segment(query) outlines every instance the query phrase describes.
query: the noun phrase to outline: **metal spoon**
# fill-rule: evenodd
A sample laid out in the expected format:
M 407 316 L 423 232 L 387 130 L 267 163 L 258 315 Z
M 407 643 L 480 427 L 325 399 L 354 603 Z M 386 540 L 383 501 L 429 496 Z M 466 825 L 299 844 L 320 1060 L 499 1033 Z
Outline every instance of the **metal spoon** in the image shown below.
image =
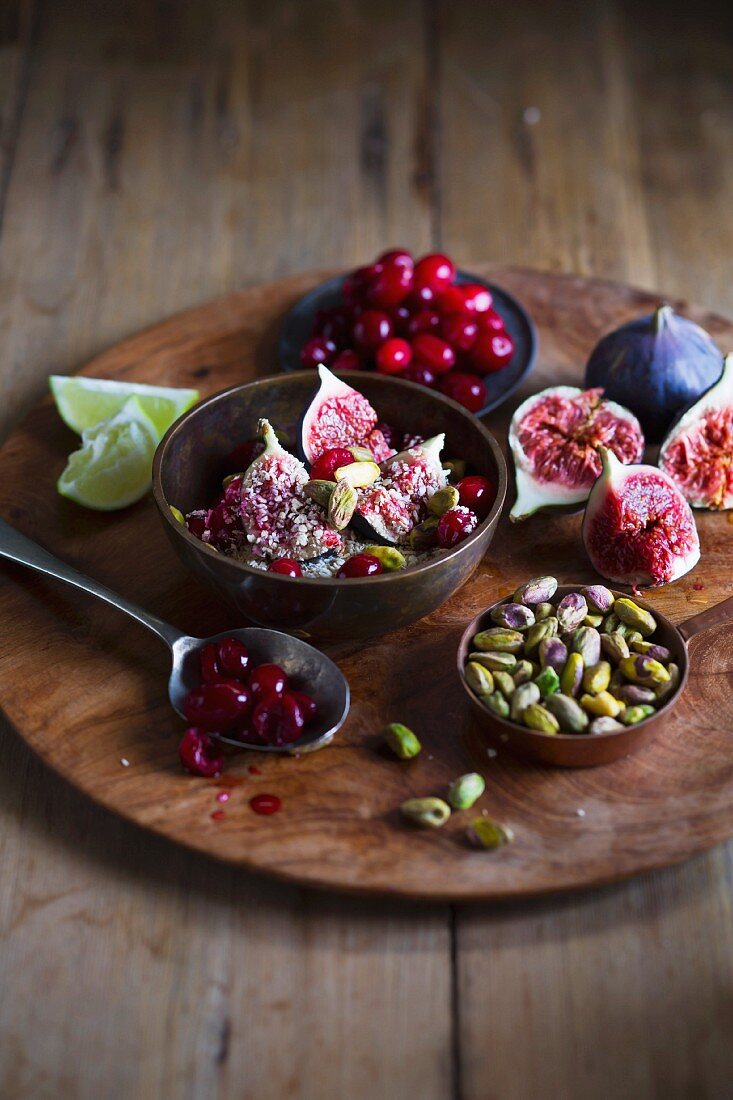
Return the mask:
M 249 648 L 254 663 L 272 662 L 282 666 L 290 677 L 316 700 L 318 707 L 317 719 L 298 741 L 283 747 L 245 742 L 217 734 L 218 740 L 237 747 L 267 752 L 301 753 L 315 751 L 329 744 L 347 716 L 350 702 L 348 682 L 333 661 L 308 643 L 278 631 L 262 628 L 248 628 L 226 631 L 205 639 L 188 636 L 57 558 L 42 547 L 0 519 L 0 556 L 66 582 L 105 601 L 140 622 L 166 643 L 172 653 L 172 668 L 168 687 L 170 703 L 183 718 L 182 706 L 185 695 L 199 683 L 197 651 L 206 644 L 230 637 L 235 637 Z

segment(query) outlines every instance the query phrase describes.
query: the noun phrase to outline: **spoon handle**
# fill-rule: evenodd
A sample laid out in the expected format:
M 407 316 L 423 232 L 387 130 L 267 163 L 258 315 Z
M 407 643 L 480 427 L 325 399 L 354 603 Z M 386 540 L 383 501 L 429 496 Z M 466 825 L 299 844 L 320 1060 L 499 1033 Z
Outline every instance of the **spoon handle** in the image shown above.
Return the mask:
M 147 612 L 95 580 L 90 578 L 56 557 L 0 518 L 0 556 L 66 582 L 81 590 L 93 595 L 124 612 L 147 627 L 171 648 L 184 635 L 174 627 Z
M 678 626 L 679 631 L 686 640 L 701 632 L 729 622 L 733 620 L 733 596 L 686 620 Z

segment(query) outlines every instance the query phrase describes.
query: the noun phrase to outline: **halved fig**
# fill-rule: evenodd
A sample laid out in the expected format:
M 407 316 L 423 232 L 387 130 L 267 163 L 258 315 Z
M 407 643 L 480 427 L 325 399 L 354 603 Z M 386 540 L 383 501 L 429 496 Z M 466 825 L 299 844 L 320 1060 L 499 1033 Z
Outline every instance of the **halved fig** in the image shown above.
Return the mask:
M 394 545 L 406 542 L 413 527 L 426 516 L 428 498 L 447 484 L 447 475 L 439 461 L 445 437 L 443 433 L 395 455 L 381 464 L 381 478 L 372 485 L 359 491 L 359 501 L 352 525 L 358 532 L 373 541 L 389 545 Z
M 670 477 L 658 468 L 646 465 L 623 465 L 609 449 L 601 448 L 602 472 L 591 490 L 583 522 L 583 540 L 593 566 L 600 575 L 613 582 L 633 586 L 656 586 L 677 580 L 695 566 L 700 556 L 699 540 L 694 518 L 689 505 Z
M 524 401 L 515 412 L 510 425 L 509 440 L 514 460 L 517 498 L 509 517 L 518 523 L 540 510 L 567 508 L 584 502 L 601 470 L 600 447 L 610 448 L 623 463 L 639 462 L 644 453 L 644 436 L 638 420 L 629 410 L 613 402 L 604 400 L 602 389 L 582 390 L 576 387 L 558 386 L 541 391 Z
M 306 461 L 310 465 L 324 452 L 335 448 L 356 446 L 365 447 L 373 454 L 375 461 L 380 462 L 391 456 L 394 452 L 377 426 L 378 420 L 377 414 L 365 396 L 336 377 L 328 368 L 321 364 L 318 369 L 320 380 L 320 387 L 303 415 L 301 426 L 301 449 Z
M 659 454 L 659 466 L 672 478 L 692 507 L 719 510 L 733 509 L 733 354 L 725 357 L 721 378 L 682 415 L 664 440 Z
M 258 433 L 265 442 L 265 450 L 253 460 L 242 477 L 238 493 L 239 518 L 253 556 L 268 558 L 288 557 L 298 561 L 311 559 L 342 547 L 341 535 L 326 521 L 323 512 L 304 492 L 308 477 L 304 464 L 282 447 L 268 421 L 263 419 L 258 423 Z

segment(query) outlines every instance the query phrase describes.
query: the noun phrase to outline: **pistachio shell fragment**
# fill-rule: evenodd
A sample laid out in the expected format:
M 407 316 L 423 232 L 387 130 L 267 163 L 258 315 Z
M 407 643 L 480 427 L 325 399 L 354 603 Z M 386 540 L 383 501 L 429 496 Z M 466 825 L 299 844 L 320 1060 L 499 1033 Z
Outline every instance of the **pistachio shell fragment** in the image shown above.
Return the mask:
M 629 656 L 629 647 L 625 638 L 617 632 L 600 635 L 600 640 L 601 650 L 604 656 L 614 664 L 618 664 L 622 660 Z
M 548 576 L 534 578 L 519 588 L 515 594 L 516 601 L 531 606 L 550 601 L 557 589 L 558 583 L 555 577 Z
M 384 571 L 389 572 L 398 571 L 406 567 L 406 560 L 403 554 L 395 547 L 374 544 L 366 546 L 363 552 L 377 558 L 382 564 Z
M 550 637 L 542 639 L 538 648 L 539 661 L 542 668 L 549 667 L 560 673 L 564 667 L 567 659 L 567 648 L 564 642 L 558 637 Z
M 582 695 L 580 699 L 580 705 L 587 711 L 596 716 L 616 717 L 624 708 L 622 703 L 616 699 L 607 691 L 602 691 L 595 695 L 587 694 Z
M 582 656 L 575 652 L 570 654 L 560 677 L 560 686 L 561 690 L 565 695 L 574 696 L 579 692 L 582 681 L 584 669 L 584 662 Z
M 552 735 L 559 733 L 559 725 L 558 721 L 552 713 L 544 706 L 538 703 L 532 703 L 523 712 L 522 719 L 525 726 L 536 731 Z
M 548 696 L 545 700 L 544 706 L 554 715 L 563 731 L 573 733 L 582 733 L 587 729 L 589 722 L 588 716 L 574 698 L 560 693 L 556 693 Z
M 655 707 L 648 704 L 638 704 L 640 705 L 629 706 L 624 709 L 619 716 L 619 720 L 626 726 L 637 724 L 650 716 L 656 712 Z
M 492 671 L 512 671 L 515 667 L 517 663 L 517 659 L 514 654 L 499 652 L 490 652 L 471 652 L 469 655 L 469 661 L 477 663 Z
M 449 805 L 442 799 L 435 797 L 425 797 L 409 799 L 402 803 L 400 809 L 403 816 L 415 825 L 428 828 L 439 828 L 449 819 L 451 811 Z
M 528 682 L 517 687 L 511 698 L 510 716 L 513 721 L 520 722 L 524 712 L 529 705 L 540 701 L 540 691 L 538 686 L 532 682 Z
M 484 792 L 485 788 L 485 782 L 482 776 L 475 772 L 465 774 L 452 782 L 448 789 L 447 799 L 453 809 L 460 810 L 471 808 Z
M 615 732 L 621 730 L 625 727 L 616 719 L 609 716 L 600 716 L 592 719 L 588 732 L 592 735 Z
M 475 846 L 488 850 L 495 850 L 512 841 L 514 836 L 511 829 L 488 817 L 478 817 L 471 822 L 467 830 L 467 836 L 470 843 Z
M 439 521 L 438 517 L 434 516 L 429 516 L 420 523 L 414 526 L 410 532 L 410 544 L 413 550 L 424 550 L 429 549 L 436 545 L 437 541 L 437 529 Z
M 352 519 L 358 503 L 358 496 L 355 488 L 345 478 L 338 481 L 330 496 L 328 504 L 328 519 L 332 526 L 339 531 L 344 529 Z
M 494 680 L 492 672 L 477 662 L 470 660 L 464 669 L 464 677 L 468 686 L 478 695 L 490 695 L 494 690 Z
M 480 650 L 506 652 L 515 654 L 523 648 L 525 640 L 522 634 L 518 631 L 500 627 L 492 627 L 475 635 L 473 641 L 474 646 Z
M 608 613 L 613 608 L 614 602 L 614 597 L 612 592 L 606 587 L 602 585 L 591 585 L 582 589 L 582 593 L 589 607 L 592 611 L 604 614 Z
M 607 690 L 610 682 L 611 672 L 611 667 L 609 662 L 605 661 L 599 661 L 594 665 L 586 668 L 583 675 L 582 685 L 585 692 L 595 695 Z
M 438 517 L 442 516 L 445 512 L 457 506 L 460 499 L 458 490 L 455 486 L 449 485 L 436 491 L 428 500 L 427 504 L 428 512 Z
M 493 609 L 490 617 L 495 624 L 517 630 L 535 625 L 535 615 L 530 608 L 518 603 L 504 603 Z
M 581 655 L 585 666 L 592 666 L 600 660 L 601 650 L 601 636 L 596 628 L 588 626 L 581 626 L 574 632 L 571 645 L 572 651 Z
M 642 608 L 633 601 L 625 597 L 619 597 L 614 604 L 614 611 L 622 622 L 639 631 L 643 637 L 650 636 L 656 630 L 657 624 L 653 615 L 648 611 Z
M 400 723 L 391 723 L 384 729 L 384 740 L 393 752 L 401 759 L 411 759 L 418 755 L 422 747 L 420 741 L 411 729 Z
M 632 654 L 620 663 L 621 672 L 630 681 L 644 685 L 662 684 L 670 680 L 670 672 L 659 662 L 648 656 L 636 654 Z
M 581 625 L 588 612 L 586 600 L 580 593 L 572 592 L 563 597 L 558 605 L 556 613 L 560 632 L 564 633 L 573 631 Z
M 337 482 L 345 480 L 354 488 L 367 488 L 380 478 L 381 470 L 377 463 L 371 459 L 367 461 L 357 461 L 336 469 L 334 475 Z

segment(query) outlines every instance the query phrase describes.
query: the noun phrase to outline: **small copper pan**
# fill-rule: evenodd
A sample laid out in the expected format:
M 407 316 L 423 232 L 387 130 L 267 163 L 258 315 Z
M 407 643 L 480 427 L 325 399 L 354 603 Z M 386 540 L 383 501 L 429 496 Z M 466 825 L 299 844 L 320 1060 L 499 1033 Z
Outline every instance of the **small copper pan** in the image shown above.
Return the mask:
M 733 597 L 726 600 L 676 626 L 655 607 L 642 599 L 635 601 L 653 614 L 658 624 L 653 640 L 669 649 L 680 670 L 680 681 L 677 693 L 652 716 L 642 722 L 619 731 L 596 735 L 564 734 L 549 735 L 520 726 L 493 714 L 480 703 L 463 679 L 463 669 L 475 634 L 494 625 L 491 619 L 491 611 L 500 604 L 510 602 L 512 597 L 508 596 L 482 611 L 466 628 L 459 647 L 457 661 L 459 675 L 471 702 L 477 721 L 497 748 L 508 750 L 521 757 L 545 764 L 569 767 L 585 767 L 608 763 L 635 752 L 651 741 L 663 728 L 665 719 L 685 688 L 689 669 L 687 642 L 696 634 L 733 620 Z M 582 586 L 565 585 L 559 587 L 552 602 L 557 603 L 566 594 L 579 590 Z M 614 592 L 615 596 L 628 596 L 628 593 Z

